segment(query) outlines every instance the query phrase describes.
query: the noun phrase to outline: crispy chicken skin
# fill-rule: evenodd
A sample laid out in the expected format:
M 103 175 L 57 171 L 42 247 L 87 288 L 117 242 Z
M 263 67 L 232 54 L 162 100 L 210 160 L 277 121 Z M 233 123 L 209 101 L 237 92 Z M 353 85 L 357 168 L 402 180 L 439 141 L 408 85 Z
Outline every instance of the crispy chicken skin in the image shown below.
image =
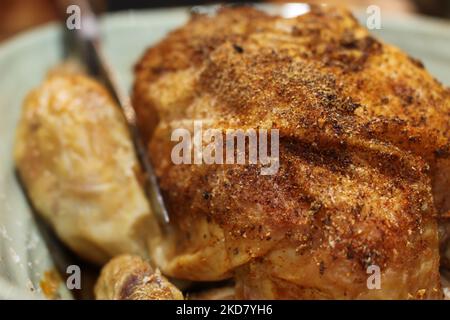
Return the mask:
M 102 86 L 82 75 L 62 72 L 58 71 L 49 76 L 42 85 L 31 92 L 25 100 L 21 119 L 18 126 L 14 153 L 16 165 L 34 206 L 53 226 L 59 236 L 70 248 L 83 257 L 93 262 L 101 264 L 120 253 L 134 253 L 147 257 L 147 248 L 144 234 L 153 234 L 150 209 L 138 180 L 139 168 L 125 123 L 119 110 Z
M 95 287 L 95 293 L 96 299 L 107 300 L 182 300 L 183 296 L 181 292 L 164 277 L 160 273 L 158 270 L 154 271 L 150 265 L 138 256 L 122 255 L 111 260 L 103 269 Z
M 162 276 L 159 270 L 154 271 L 150 264 L 137 256 L 124 254 L 113 259 L 104 266 L 95 287 L 95 298 L 101 300 L 182 300 L 183 296 L 179 289 Z M 186 296 L 189 300 L 230 300 L 234 298 L 235 288 L 228 286 L 225 287 L 210 289 Z
M 251 8 L 223 9 L 214 17 L 197 15 L 185 26 L 171 33 L 161 42 L 147 51 L 137 65 L 133 99 L 143 136 L 149 143 L 149 147 L 168 204 L 175 231 L 155 253 L 158 264 L 167 275 L 195 280 L 214 280 L 235 276 L 237 298 L 440 298 L 437 215 L 449 209 L 449 132 L 450 92 L 428 74 L 419 62 L 398 50 L 375 39 L 344 9 L 312 7 L 310 13 L 293 19 L 269 16 Z M 256 165 L 174 165 L 170 158 L 173 145 L 169 137 L 174 128 L 192 128 L 192 120 L 203 120 L 204 129 L 260 128 L 280 130 L 280 169 L 276 175 L 262 177 Z M 381 290 L 367 289 L 367 267 L 378 265 L 382 273 Z

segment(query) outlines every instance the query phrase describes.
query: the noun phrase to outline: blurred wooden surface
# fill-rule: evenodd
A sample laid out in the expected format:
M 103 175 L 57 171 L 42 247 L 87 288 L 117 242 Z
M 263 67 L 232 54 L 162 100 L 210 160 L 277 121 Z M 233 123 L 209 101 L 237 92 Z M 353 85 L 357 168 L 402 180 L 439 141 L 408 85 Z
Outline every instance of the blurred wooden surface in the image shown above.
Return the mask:
M 57 15 L 55 9 L 52 4 L 51 0 L 0 0 L 0 41 L 19 32 L 50 21 L 57 19 Z
M 0 41 L 5 39 L 19 32 L 41 25 L 50 21 L 57 20 L 58 15 L 54 5 L 54 0 L 0 0 Z M 450 0 L 345 0 L 307 0 L 303 2 L 324 3 L 347 5 L 354 8 L 362 8 L 374 4 L 380 6 L 383 11 L 387 11 L 391 13 L 410 13 L 418 11 L 419 7 L 426 13 L 443 13 L 439 11 L 439 5 L 450 6 Z M 211 3 L 216 1 L 206 0 L 200 1 L 184 0 L 106 0 L 93 0 L 103 6 L 109 6 L 113 10 L 119 10 L 131 7 L 137 8 L 144 7 L 155 7 L 181 5 L 187 5 Z M 274 0 L 269 2 L 296 2 L 295 0 Z M 421 5 L 417 7 L 415 3 Z

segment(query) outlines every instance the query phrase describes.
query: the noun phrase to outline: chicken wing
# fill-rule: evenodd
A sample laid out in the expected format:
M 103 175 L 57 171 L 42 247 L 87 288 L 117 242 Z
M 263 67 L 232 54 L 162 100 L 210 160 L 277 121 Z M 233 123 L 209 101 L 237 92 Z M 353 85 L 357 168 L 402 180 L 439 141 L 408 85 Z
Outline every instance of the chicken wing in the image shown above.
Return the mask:
M 40 87 L 32 91 L 25 100 L 21 119 L 18 126 L 14 154 L 17 168 L 34 206 L 54 228 L 59 237 L 73 250 L 84 258 L 99 264 L 103 264 L 116 255 L 123 253 L 134 253 L 146 257 L 148 252 L 145 234 L 155 234 L 154 223 L 146 198 L 139 182 L 140 170 L 123 116 L 105 89 L 98 83 L 82 75 L 57 72 L 48 77 Z

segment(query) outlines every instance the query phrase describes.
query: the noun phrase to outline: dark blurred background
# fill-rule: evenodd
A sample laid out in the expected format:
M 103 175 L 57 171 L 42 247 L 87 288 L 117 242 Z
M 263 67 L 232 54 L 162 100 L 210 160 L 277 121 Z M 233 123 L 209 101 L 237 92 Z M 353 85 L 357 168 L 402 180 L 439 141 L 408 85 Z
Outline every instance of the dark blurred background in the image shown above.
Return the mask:
M 55 0 L 0 0 L 0 41 L 10 37 L 17 33 L 57 19 L 58 15 L 55 5 Z M 388 11 L 389 13 L 410 14 L 422 14 L 441 17 L 450 17 L 450 0 L 319 0 L 302 1 L 304 2 L 315 3 L 345 4 L 354 9 L 363 9 L 370 5 L 379 5 L 383 11 Z M 133 9 L 181 6 L 190 6 L 194 5 L 233 2 L 249 2 L 247 1 L 212 1 L 205 0 L 201 1 L 183 0 L 93 0 L 96 7 L 102 11 L 116 11 Z M 255 2 L 296 2 L 279 0 L 271 1 L 252 1 Z

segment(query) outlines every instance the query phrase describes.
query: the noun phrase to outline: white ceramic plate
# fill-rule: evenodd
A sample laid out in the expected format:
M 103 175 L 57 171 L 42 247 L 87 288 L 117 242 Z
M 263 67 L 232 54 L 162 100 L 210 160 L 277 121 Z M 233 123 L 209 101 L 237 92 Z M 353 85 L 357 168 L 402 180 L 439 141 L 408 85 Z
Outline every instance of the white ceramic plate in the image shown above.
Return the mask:
M 39 284 L 45 272 L 53 268 L 51 256 L 36 226 L 32 213 L 16 180 L 12 158 L 12 148 L 15 128 L 20 112 L 22 100 L 28 91 L 40 83 L 48 69 L 60 62 L 61 52 L 61 32 L 58 25 L 52 24 L 21 35 L 10 40 L 0 46 L 0 224 L 0 299 L 11 298 L 25 299 L 30 298 L 43 298 Z M 122 84 L 129 89 L 132 79 L 132 67 L 145 48 L 159 40 L 169 31 L 185 22 L 188 18 L 188 9 L 177 9 L 131 12 L 125 12 L 108 16 L 102 20 L 102 29 L 105 39 L 105 49 L 110 61 L 117 71 Z M 380 37 L 402 48 L 411 55 L 422 60 L 429 71 L 445 84 L 450 86 L 450 23 L 422 18 L 402 18 L 382 16 L 382 28 L 374 33 Z M 61 298 L 71 298 L 70 293 L 61 285 L 59 292 Z M 279 8 L 267 5 L 268 10 L 279 10 Z M 360 20 L 365 20 L 364 13 L 359 15 Z

